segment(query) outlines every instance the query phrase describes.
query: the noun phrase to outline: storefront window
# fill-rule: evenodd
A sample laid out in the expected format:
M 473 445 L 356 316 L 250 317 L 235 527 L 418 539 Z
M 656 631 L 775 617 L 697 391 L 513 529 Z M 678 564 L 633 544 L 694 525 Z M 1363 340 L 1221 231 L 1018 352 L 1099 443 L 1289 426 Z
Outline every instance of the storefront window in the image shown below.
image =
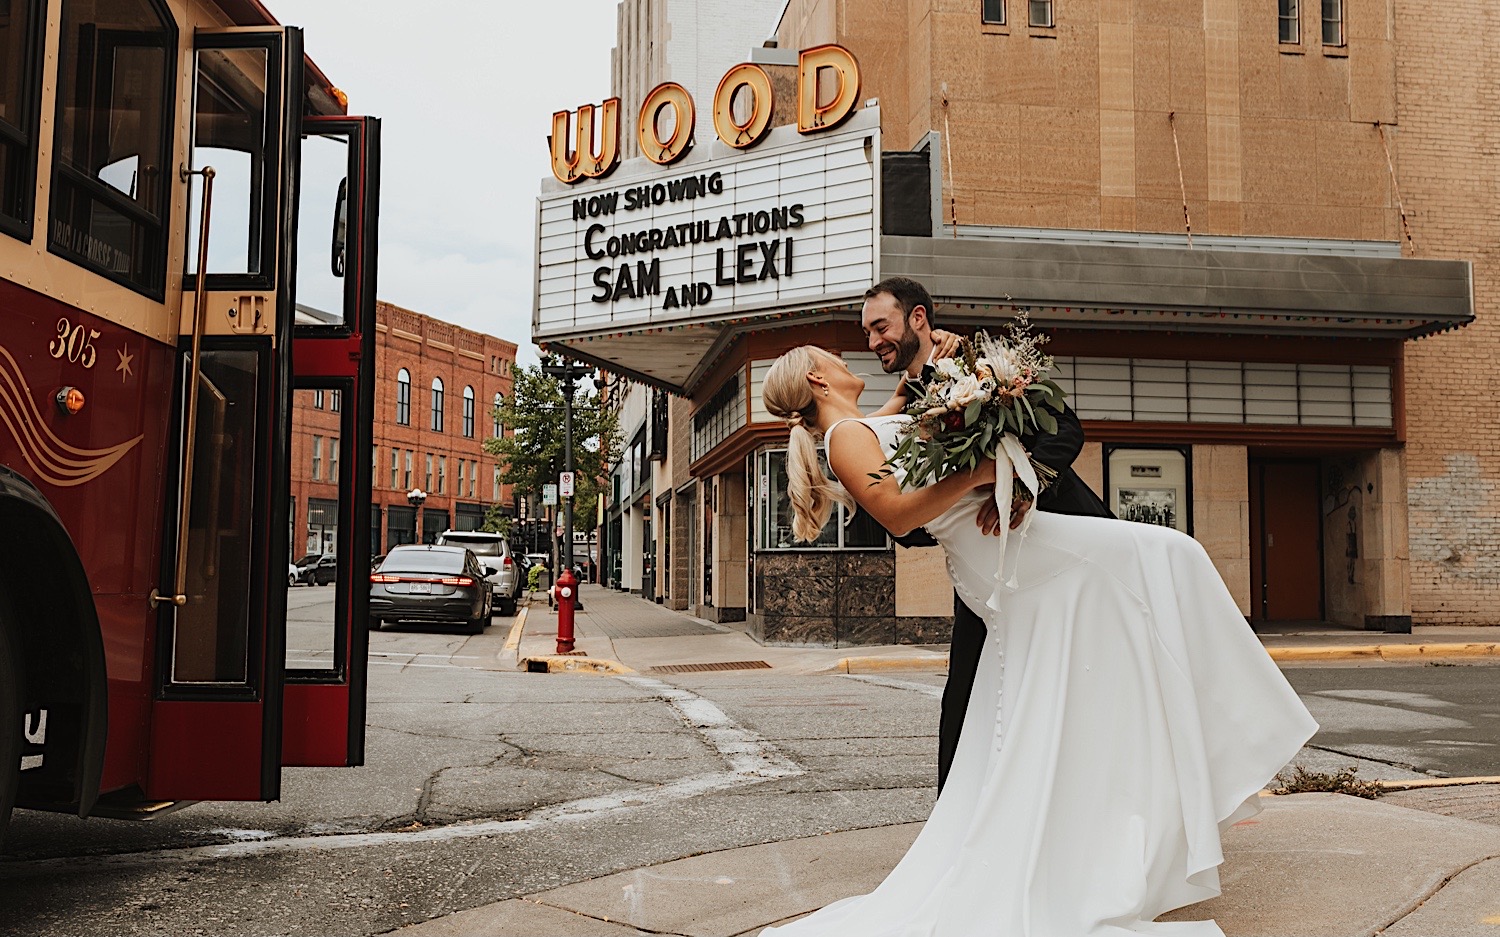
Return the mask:
M 809 549 L 885 549 L 888 545 L 887 532 L 861 508 L 851 513 L 841 505 L 837 506 L 817 539 L 811 543 L 800 543 L 792 536 L 792 510 L 787 489 L 786 450 L 778 449 L 760 453 L 756 458 L 755 501 L 756 507 L 757 547 L 762 550 Z M 820 463 L 828 475 L 826 462 L 820 449 Z
M 648 481 L 644 474 L 645 435 L 638 435 L 631 445 L 630 458 L 629 493 L 633 493 L 636 489 Z

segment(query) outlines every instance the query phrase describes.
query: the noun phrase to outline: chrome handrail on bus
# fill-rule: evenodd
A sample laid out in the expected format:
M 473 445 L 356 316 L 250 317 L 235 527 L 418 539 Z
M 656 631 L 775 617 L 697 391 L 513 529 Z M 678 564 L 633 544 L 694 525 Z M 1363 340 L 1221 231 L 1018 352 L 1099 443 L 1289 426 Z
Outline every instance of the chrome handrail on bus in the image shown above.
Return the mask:
M 191 336 L 190 366 L 186 377 L 188 393 L 184 429 L 181 442 L 182 472 L 175 554 L 173 588 L 166 595 L 154 588 L 150 596 L 151 606 L 156 607 L 165 601 L 179 608 L 187 603 L 186 585 L 190 526 L 189 522 L 196 444 L 198 392 L 201 375 L 201 342 L 206 326 L 206 273 L 213 183 L 216 173 L 213 167 L 207 166 L 200 170 L 190 170 L 183 166 L 180 174 L 185 183 L 192 175 L 201 175 L 204 179 L 203 203 L 200 224 L 195 292 L 194 321 Z

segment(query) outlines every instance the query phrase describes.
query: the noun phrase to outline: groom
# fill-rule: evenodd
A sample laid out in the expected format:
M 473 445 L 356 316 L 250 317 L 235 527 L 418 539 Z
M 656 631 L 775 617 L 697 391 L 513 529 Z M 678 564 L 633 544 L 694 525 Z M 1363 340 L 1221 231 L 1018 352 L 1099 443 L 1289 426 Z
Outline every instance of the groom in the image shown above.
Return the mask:
M 934 344 L 931 295 L 920 283 L 905 277 L 889 277 L 866 291 L 861 322 L 871 351 L 877 354 L 886 373 L 904 372 L 904 378 L 893 397 L 875 415 L 899 414 L 931 375 Z M 1101 499 L 1078 477 L 1071 466 L 1084 444 L 1083 430 L 1075 412 L 1065 404 L 1061 413 L 1046 404 L 1056 417 L 1057 432 L 1023 436 L 1021 440 L 1033 459 L 1057 471 L 1057 477 L 1036 500 L 1036 509 L 1065 514 L 1113 517 Z M 939 791 L 943 787 L 952 763 L 986 635 L 986 624 L 956 595 L 948 680 L 943 693 L 939 732 Z M 1001 522 L 995 500 L 989 499 L 977 519 L 985 533 L 997 533 Z M 923 529 L 895 539 L 904 546 L 928 546 L 936 543 Z M 1020 525 L 1030 504 L 1014 504 L 1008 522 L 1012 530 Z

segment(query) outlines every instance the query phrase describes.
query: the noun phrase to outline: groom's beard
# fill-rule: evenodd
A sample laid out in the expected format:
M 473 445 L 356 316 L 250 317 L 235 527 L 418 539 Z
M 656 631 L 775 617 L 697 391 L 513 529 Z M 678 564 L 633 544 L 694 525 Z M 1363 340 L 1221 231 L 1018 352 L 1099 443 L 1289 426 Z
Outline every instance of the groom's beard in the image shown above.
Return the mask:
M 921 349 L 921 339 L 908 327 L 901 338 L 895 345 L 895 352 L 889 364 L 883 364 L 883 370 L 887 373 L 896 373 L 910 370 Z

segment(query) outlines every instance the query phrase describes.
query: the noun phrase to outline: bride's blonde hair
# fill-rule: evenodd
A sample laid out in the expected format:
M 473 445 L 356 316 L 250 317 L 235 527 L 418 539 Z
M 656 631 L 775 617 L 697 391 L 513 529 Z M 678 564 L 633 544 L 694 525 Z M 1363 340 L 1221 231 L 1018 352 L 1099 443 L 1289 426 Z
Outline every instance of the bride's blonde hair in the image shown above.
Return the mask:
M 788 446 L 788 492 L 793 512 L 792 533 L 797 540 L 807 542 L 816 540 L 832 512 L 835 503 L 841 503 L 852 510 L 855 502 L 843 486 L 825 476 L 819 463 L 816 438 L 810 425 L 816 419 L 817 401 L 807 377 L 809 373 L 820 370 L 817 346 L 805 345 L 790 350 L 775 361 L 767 373 L 762 389 L 762 403 L 769 413 L 787 421 L 790 427 Z

